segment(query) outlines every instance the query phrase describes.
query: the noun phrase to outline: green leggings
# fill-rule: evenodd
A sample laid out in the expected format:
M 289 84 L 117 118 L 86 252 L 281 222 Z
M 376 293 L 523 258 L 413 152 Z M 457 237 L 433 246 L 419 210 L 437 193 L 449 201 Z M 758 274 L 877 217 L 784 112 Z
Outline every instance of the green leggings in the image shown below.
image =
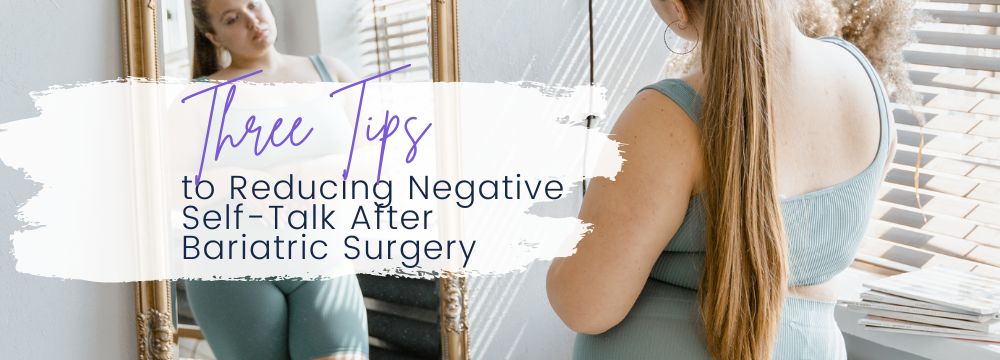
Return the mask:
M 304 360 L 333 355 L 362 354 L 367 357 L 369 350 L 366 311 L 356 275 L 348 275 L 328 280 L 316 281 L 282 280 L 276 281 L 187 281 L 187 296 L 196 320 L 216 357 L 221 360 L 236 359 L 283 359 Z

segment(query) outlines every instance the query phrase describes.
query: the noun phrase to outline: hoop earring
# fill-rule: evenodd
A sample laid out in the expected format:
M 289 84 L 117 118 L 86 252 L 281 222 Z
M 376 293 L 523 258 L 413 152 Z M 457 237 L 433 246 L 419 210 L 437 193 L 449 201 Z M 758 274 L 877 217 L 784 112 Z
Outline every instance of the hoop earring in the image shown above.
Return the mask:
M 673 53 L 679 55 L 689 54 L 697 48 L 700 40 L 700 34 L 697 29 L 695 26 L 696 35 L 696 39 L 695 44 L 691 48 L 684 52 L 678 52 L 673 50 L 670 46 L 667 40 L 667 32 L 670 30 L 672 25 L 681 20 L 679 19 L 668 24 L 663 34 L 663 41 L 668 50 Z

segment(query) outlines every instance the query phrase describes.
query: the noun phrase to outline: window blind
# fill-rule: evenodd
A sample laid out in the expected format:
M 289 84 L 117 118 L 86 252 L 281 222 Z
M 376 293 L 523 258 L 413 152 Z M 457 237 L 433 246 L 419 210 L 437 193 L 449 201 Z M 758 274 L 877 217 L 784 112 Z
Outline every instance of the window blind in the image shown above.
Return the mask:
M 358 4 L 359 17 L 358 31 L 360 35 L 363 70 L 364 75 L 384 72 L 408 64 L 412 65 L 407 70 L 391 74 L 385 79 L 395 81 L 431 81 L 431 73 L 429 43 L 430 3 L 426 0 L 360 0 Z
M 918 106 L 910 107 L 894 104 L 894 114 L 898 138 L 897 151 L 874 208 L 872 221 L 858 255 L 858 260 L 894 270 L 907 271 L 939 265 L 1000 278 L 1000 73 L 1000 11 L 1000 0 L 932 0 L 917 2 L 917 8 L 935 18 L 936 22 L 921 24 L 914 30 L 918 40 L 904 50 L 910 76 L 921 99 Z

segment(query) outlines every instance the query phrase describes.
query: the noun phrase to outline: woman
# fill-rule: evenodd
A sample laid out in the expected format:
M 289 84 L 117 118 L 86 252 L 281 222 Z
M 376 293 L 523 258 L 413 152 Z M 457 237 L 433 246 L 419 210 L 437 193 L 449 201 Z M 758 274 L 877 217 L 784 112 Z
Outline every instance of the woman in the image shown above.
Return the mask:
M 352 275 L 321 281 L 187 281 L 187 296 L 198 324 L 218 359 L 365 359 L 369 352 L 366 313 L 357 278 Z M 260 0 L 193 0 L 191 4 L 195 27 L 195 44 L 192 74 L 195 79 L 227 80 L 260 69 L 265 70 L 252 79 L 256 82 L 278 82 L 353 81 L 354 77 L 343 64 L 328 57 L 300 57 L 278 53 L 273 45 L 277 34 L 274 18 L 267 4 Z M 281 166 L 279 158 L 254 158 L 253 168 Z M 231 62 L 224 68 L 220 66 L 220 52 L 228 53 Z M 338 127 L 347 130 L 346 117 L 343 124 L 320 124 L 316 127 Z
M 227 80 L 257 70 L 264 70 L 261 74 L 253 76 L 254 82 L 303 82 L 326 81 L 347 82 L 354 81 L 356 77 L 343 63 L 329 56 L 302 57 L 278 53 L 274 46 L 278 31 L 274 18 L 266 2 L 262 0 L 193 0 L 191 4 L 195 30 L 194 43 L 194 60 L 192 66 L 192 78 L 197 79 L 203 77 L 214 80 Z M 220 58 L 228 53 L 229 65 L 222 68 Z
M 553 260 L 546 282 L 550 303 L 564 322 L 578 334 L 574 348 L 575 359 L 675 358 L 680 359 L 846 359 L 843 339 L 834 320 L 830 280 L 849 265 L 862 238 L 877 191 L 893 152 L 892 121 L 885 92 L 871 64 L 854 46 L 839 38 L 811 39 L 796 28 L 791 2 L 780 0 L 651 0 L 653 8 L 674 33 L 701 46 L 701 67 L 682 78 L 662 80 L 643 89 L 625 109 L 612 131 L 626 160 L 615 181 L 594 178 L 584 199 L 579 218 L 594 225 L 571 257 Z

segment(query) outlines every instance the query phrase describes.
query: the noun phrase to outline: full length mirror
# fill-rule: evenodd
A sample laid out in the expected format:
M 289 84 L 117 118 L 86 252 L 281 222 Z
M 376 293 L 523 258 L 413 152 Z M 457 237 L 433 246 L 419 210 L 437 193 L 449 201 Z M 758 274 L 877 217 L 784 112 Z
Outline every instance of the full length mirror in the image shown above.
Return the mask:
M 200 82 L 226 80 L 254 71 L 265 70 L 252 81 L 292 83 L 335 82 L 350 83 L 409 63 L 407 70 L 381 77 L 378 81 L 409 81 L 456 80 L 454 32 L 454 3 L 449 1 L 405 0 L 320 0 L 293 1 L 235 0 L 161 0 L 154 2 L 123 0 L 123 34 L 128 75 Z M 172 357 L 188 359 L 465 359 L 465 346 L 464 293 L 460 279 L 424 280 L 362 275 L 351 275 L 321 280 L 185 281 L 137 283 L 137 306 L 140 355 L 161 359 L 163 348 L 171 347 Z M 145 74 L 137 63 L 148 62 L 152 56 L 155 70 Z M 170 330 L 155 319 L 170 314 Z M 447 60 L 434 60 L 435 54 L 446 54 Z M 452 33 L 441 36 L 441 28 Z

